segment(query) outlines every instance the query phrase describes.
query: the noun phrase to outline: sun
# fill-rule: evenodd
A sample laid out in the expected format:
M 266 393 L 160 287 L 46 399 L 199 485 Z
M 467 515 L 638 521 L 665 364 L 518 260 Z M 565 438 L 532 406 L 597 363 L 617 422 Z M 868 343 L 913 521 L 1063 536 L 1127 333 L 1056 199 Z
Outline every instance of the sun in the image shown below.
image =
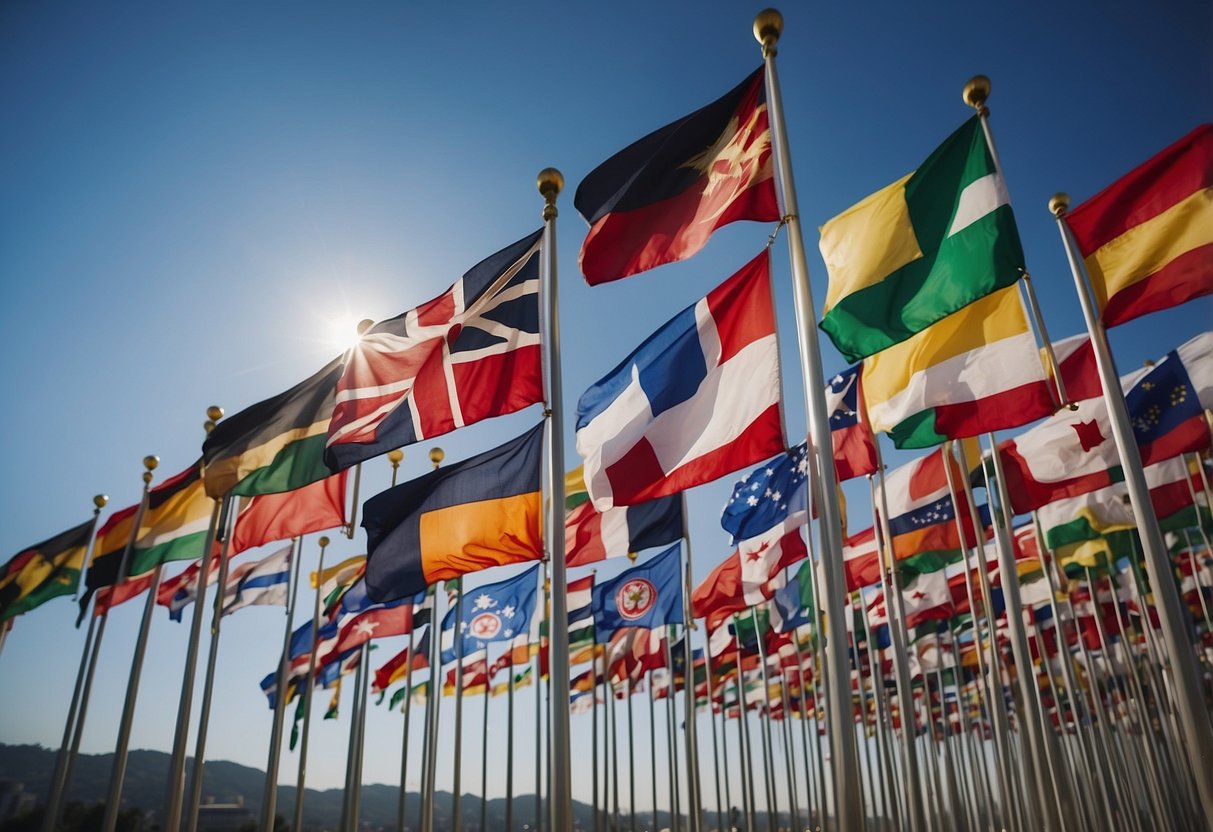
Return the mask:
M 342 352 L 354 346 L 360 339 L 359 325 L 363 319 L 349 314 L 345 314 L 337 317 L 328 319 L 325 323 L 326 329 L 325 341 L 336 350 Z

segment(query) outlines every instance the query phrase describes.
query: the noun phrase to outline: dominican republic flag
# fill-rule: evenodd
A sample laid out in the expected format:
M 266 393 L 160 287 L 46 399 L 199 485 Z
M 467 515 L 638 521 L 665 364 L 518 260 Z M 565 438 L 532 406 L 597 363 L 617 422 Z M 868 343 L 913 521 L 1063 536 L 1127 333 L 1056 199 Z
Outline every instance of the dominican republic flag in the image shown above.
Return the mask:
M 225 592 L 223 615 L 229 615 L 240 609 L 253 605 L 287 605 L 293 544 L 289 545 L 259 561 L 242 565 L 248 567 L 234 585 L 229 579 L 229 592 Z
M 637 628 L 652 629 L 675 623 L 683 623 L 683 606 L 681 558 L 679 544 L 675 545 L 645 562 L 626 570 L 611 580 L 603 581 L 594 587 L 592 604 L 598 641 L 606 644 L 615 632 L 623 628 Z
M 877 472 L 874 440 L 870 427 L 861 416 L 862 391 L 861 387 L 862 365 L 856 365 L 846 369 L 832 378 L 826 390 L 826 395 L 836 476 L 839 482 Z
M 584 461 L 585 482 L 595 508 L 602 512 L 617 505 L 632 505 L 682 491 L 781 453 L 785 448 L 780 407 L 780 377 L 767 252 L 761 254 L 694 305 L 686 308 L 652 335 L 622 363 L 583 394 L 577 406 L 576 446 Z
M 777 221 L 781 215 L 775 194 L 772 153 L 763 72 L 761 66 L 723 98 L 642 138 L 597 167 L 579 184 L 573 204 L 591 226 L 578 258 L 583 273 L 590 286 L 613 281 L 668 263 L 691 257 L 703 247 L 714 230 L 736 220 Z
M 757 467 L 735 484 L 732 494 L 722 513 L 721 523 L 723 528 L 731 534 L 733 544 L 756 537 L 778 526 L 786 531 L 808 523 L 807 494 L 808 472 L 807 443 L 802 443 L 774 459 Z
M 539 251 L 543 231 L 537 231 L 479 263 L 441 295 L 420 306 L 370 328 L 350 352 L 337 385 L 336 400 L 328 430 L 325 460 L 334 472 L 404 445 L 435 437 L 486 418 L 511 413 L 543 400 L 539 322 Z
M 650 548 L 669 545 L 683 536 L 684 524 L 681 495 L 673 495 L 635 505 L 619 507 L 600 512 L 594 508 L 585 485 L 582 465 L 565 476 L 566 511 L 565 516 L 565 539 L 566 563 L 570 566 L 586 565 L 612 557 L 622 557 Z
M 507 579 L 465 591 L 462 600 L 462 613 L 457 624 L 463 641 L 463 653 L 465 657 L 486 649 L 489 643 L 507 641 L 530 632 L 539 581 L 538 572 L 539 566 L 535 566 Z M 460 611 L 458 606 L 452 606 L 444 617 L 442 624 L 442 664 L 453 662 L 457 658 L 453 635 L 456 624 L 456 613 Z

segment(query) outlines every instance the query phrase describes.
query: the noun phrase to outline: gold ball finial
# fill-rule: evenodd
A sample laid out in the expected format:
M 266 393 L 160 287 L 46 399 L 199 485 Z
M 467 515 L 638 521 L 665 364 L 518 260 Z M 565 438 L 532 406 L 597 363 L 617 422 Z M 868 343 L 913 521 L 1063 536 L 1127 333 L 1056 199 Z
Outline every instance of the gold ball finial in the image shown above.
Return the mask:
M 319 545 L 323 548 L 328 546 L 330 543 L 330 538 L 327 536 L 321 536 L 318 540 Z
M 216 424 L 214 421 L 207 419 L 203 424 L 204 431 L 208 434 L 212 432 L 216 426 Z
M 357 332 L 359 336 L 364 335 L 369 329 L 375 325 L 374 321 L 370 319 L 362 319 L 357 326 Z
M 158 456 L 154 455 L 149 455 L 144 457 L 143 462 L 144 467 L 150 472 L 156 469 L 160 461 Z
M 551 167 L 547 167 L 540 171 L 537 177 L 537 186 L 540 193 L 548 203 L 553 203 L 559 193 L 564 189 L 564 177 L 558 169 Z
M 214 405 L 208 407 L 206 412 L 209 420 L 213 422 L 218 422 L 224 415 L 224 411 L 222 407 Z
M 1050 199 L 1048 205 L 1050 212 L 1056 217 L 1061 217 L 1066 215 L 1070 204 L 1070 198 L 1068 194 L 1063 192 L 1057 192 Z
M 781 36 L 784 24 L 782 15 L 777 9 L 767 8 L 758 13 L 755 18 L 753 26 L 754 35 L 757 41 L 765 47 L 776 44 Z
M 634 563 L 637 559 L 638 555 L 636 552 L 630 552 L 626 554 L 630 562 Z
M 435 469 L 437 469 L 445 458 L 445 452 L 439 447 L 434 447 L 429 452 L 429 458 Z
M 109 500 L 108 496 L 104 494 L 98 494 L 93 497 L 93 505 L 99 510 L 107 505 Z
M 979 74 L 972 77 L 964 86 L 962 96 L 966 104 L 978 111 L 982 111 L 991 91 L 991 81 L 987 76 Z
M 402 449 L 395 449 L 388 452 L 387 457 L 393 468 L 397 467 L 403 459 L 404 453 Z

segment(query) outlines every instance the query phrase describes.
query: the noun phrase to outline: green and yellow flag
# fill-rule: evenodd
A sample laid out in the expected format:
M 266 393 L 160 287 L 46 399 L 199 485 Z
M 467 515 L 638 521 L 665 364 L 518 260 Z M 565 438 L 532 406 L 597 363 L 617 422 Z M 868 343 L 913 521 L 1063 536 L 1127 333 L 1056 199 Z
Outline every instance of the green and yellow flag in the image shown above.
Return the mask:
M 26 549 L 11 558 L 0 572 L 0 622 L 5 622 L 42 604 L 52 598 L 74 593 L 78 585 L 94 522 L 91 520 Z
M 1024 272 L 1024 258 L 1007 191 L 987 147 L 980 120 L 976 115 L 954 132 L 916 171 L 872 195 L 827 222 L 821 229 L 820 248 L 830 276 L 821 327 L 850 363 L 898 343 L 991 292 L 1012 285 Z

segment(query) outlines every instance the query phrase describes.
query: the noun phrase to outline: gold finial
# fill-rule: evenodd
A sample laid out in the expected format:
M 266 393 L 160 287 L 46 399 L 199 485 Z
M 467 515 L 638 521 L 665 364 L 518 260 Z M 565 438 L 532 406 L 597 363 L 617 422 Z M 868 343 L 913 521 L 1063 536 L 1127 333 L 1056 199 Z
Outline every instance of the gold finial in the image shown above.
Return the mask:
M 149 455 L 144 457 L 143 462 L 144 467 L 149 471 L 152 471 L 156 469 L 160 461 L 158 456 L 154 455 Z
M 763 47 L 764 55 L 768 49 L 773 50 L 781 36 L 784 24 L 782 15 L 777 9 L 768 8 L 758 13 L 754 20 L 753 31 L 756 39 Z
M 209 419 L 203 422 L 204 431 L 208 434 L 212 432 L 216 426 L 215 422 Z
M 403 458 L 404 454 L 403 450 L 399 449 L 395 449 L 388 452 L 387 457 L 394 470 L 399 465 Z
M 1070 204 L 1070 198 L 1068 194 L 1064 192 L 1057 192 L 1050 199 L 1048 205 L 1050 212 L 1056 217 L 1062 217 L 1066 215 Z
M 108 496 L 104 494 L 98 494 L 93 497 L 93 503 L 97 510 L 99 510 L 107 505 L 109 500 Z
M 637 559 L 638 556 L 636 552 L 630 552 L 626 555 L 630 561 L 634 563 Z
M 445 452 L 439 447 L 434 447 L 429 452 L 429 458 L 435 469 L 438 469 L 445 457 Z
M 1144 368 L 1152 368 L 1156 366 L 1156 362 L 1151 359 L 1146 359 L 1143 363 Z
M 962 96 L 966 104 L 978 111 L 979 115 L 985 115 L 988 111 L 985 105 L 991 90 L 991 82 L 987 76 L 979 74 L 972 77 L 964 86 Z
M 540 193 L 545 198 L 545 204 L 543 215 L 545 221 L 553 219 L 557 216 L 556 201 L 558 195 L 564 187 L 564 178 L 560 171 L 550 166 L 540 171 L 537 177 L 537 186 Z
M 365 334 L 369 329 L 375 325 L 374 321 L 370 319 L 362 319 L 357 326 L 357 332 L 359 336 Z
M 327 536 L 321 536 L 318 540 L 319 545 L 322 549 L 326 547 L 330 544 L 330 538 Z
M 218 422 L 224 415 L 224 411 L 222 407 L 214 405 L 208 407 L 206 412 L 209 420 L 213 422 Z

